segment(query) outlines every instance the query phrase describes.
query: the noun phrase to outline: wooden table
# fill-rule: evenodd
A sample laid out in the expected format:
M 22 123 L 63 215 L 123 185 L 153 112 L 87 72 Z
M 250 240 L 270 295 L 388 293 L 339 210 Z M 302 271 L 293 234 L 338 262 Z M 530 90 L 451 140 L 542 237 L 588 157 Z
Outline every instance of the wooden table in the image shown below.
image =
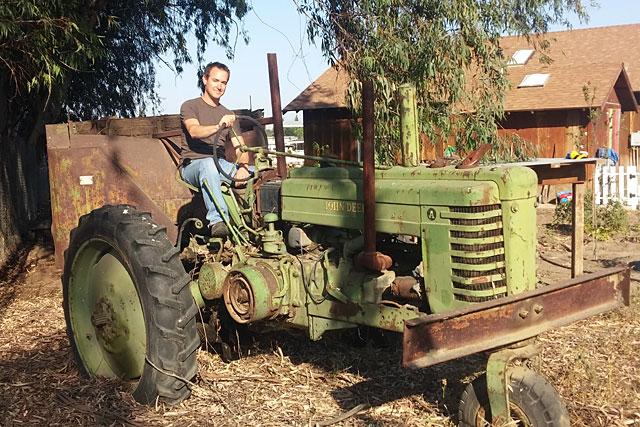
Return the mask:
M 587 171 L 590 165 L 595 165 L 598 159 L 594 158 L 576 159 L 541 158 L 532 161 L 508 164 L 511 166 L 525 166 L 534 170 L 538 177 L 538 185 L 547 185 L 572 184 L 573 197 L 572 202 L 572 245 L 571 276 L 572 278 L 583 274 L 583 259 L 584 249 L 583 245 L 584 231 L 584 202 L 585 186 L 587 179 L 587 173 L 592 173 L 592 171 Z

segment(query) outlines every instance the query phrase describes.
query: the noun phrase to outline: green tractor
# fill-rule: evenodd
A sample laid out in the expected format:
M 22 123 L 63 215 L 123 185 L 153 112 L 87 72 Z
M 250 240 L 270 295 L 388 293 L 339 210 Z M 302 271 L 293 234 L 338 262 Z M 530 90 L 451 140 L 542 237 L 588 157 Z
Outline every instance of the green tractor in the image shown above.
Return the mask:
M 459 404 L 460 425 L 477 426 L 517 419 L 522 425 L 569 426 L 569 418 L 560 397 L 546 380 L 520 363 L 535 354 L 534 337 L 544 331 L 628 303 L 629 271 L 624 269 L 611 269 L 558 284 L 536 288 L 536 174 L 526 167 L 476 166 L 475 161 L 436 168 L 417 165 L 417 130 L 410 99 L 403 115 L 403 165 L 373 170 L 371 116 L 365 113 L 364 165 L 332 159 L 310 159 L 333 163 L 325 167 L 303 167 L 292 169 L 284 180 L 275 174 L 272 161 L 285 153 L 269 151 L 264 147 L 246 148 L 255 154 L 256 173 L 239 193 L 231 184 L 223 187 L 231 235 L 224 239 L 205 236 L 200 218 L 190 217 L 180 223 L 178 239 L 169 239 L 166 227 L 153 220 L 152 215 L 129 205 L 105 205 L 81 217 L 71 235 L 64 261 L 63 288 L 68 335 L 77 364 L 85 375 L 123 378 L 132 382 L 134 398 L 140 402 L 176 404 L 190 395 L 191 382 L 197 372 L 196 350 L 200 345 L 198 323 L 223 345 L 224 354 L 233 351 L 222 332 L 246 327 L 254 331 L 296 329 L 305 331 L 311 340 L 320 340 L 326 331 L 370 326 L 403 335 L 403 364 L 410 368 L 420 368 L 491 349 L 486 374 L 467 386 Z

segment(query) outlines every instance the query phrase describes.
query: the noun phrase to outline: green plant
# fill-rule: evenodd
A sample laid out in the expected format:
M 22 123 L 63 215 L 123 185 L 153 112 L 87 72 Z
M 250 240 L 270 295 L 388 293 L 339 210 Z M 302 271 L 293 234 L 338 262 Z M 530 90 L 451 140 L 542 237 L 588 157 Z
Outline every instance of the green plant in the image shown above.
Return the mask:
M 584 206 L 584 229 L 587 234 L 593 236 L 598 240 L 604 241 L 621 232 L 627 232 L 629 229 L 628 213 L 619 201 L 610 200 L 605 206 L 595 206 L 595 214 L 594 216 L 593 193 L 589 191 L 585 193 Z M 556 207 L 551 225 L 553 227 L 557 227 L 571 223 L 573 209 L 571 203 L 560 203 Z
M 396 96 L 399 85 L 410 83 L 416 88 L 419 130 L 430 142 L 454 145 L 458 153 L 470 152 L 485 143 L 496 145 L 497 124 L 503 119 L 505 94 L 510 85 L 505 69 L 509 59 L 500 46 L 500 36 L 521 34 L 535 45 L 544 62 L 551 59 L 544 54 L 549 44 L 536 35 L 546 32 L 552 24 L 566 24 L 568 16 L 575 15 L 582 19 L 586 15 L 582 3 L 568 0 L 505 0 L 500 2 L 467 0 L 449 1 L 403 1 L 293 0 L 308 20 L 308 36 L 319 44 L 331 64 L 336 64 L 349 75 L 351 81 L 344 102 L 353 115 L 356 139 L 361 135 L 359 119 L 362 115 L 361 81 L 372 81 L 374 88 L 375 147 L 377 163 L 393 164 L 399 149 L 400 101 Z
M 314 156 L 319 156 L 321 157 L 325 155 L 325 154 L 329 149 L 329 145 L 322 145 L 315 141 L 314 141 L 312 145 L 313 153 Z M 316 167 L 320 167 L 320 162 L 315 160 L 314 165 Z
M 530 160 L 536 157 L 536 150 L 533 144 L 516 133 L 504 135 L 497 135 L 495 142 L 490 151 L 488 157 L 492 163 L 504 163 L 526 161 Z

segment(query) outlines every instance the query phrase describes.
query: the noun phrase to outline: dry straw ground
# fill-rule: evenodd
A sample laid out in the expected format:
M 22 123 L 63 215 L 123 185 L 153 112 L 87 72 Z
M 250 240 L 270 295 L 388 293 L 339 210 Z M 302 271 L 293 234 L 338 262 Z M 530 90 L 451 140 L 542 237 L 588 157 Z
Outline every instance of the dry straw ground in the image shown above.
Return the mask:
M 145 407 L 136 403 L 128 392 L 128 385 L 118 381 L 88 380 L 78 375 L 66 338 L 58 271 L 53 265 L 51 247 L 46 244 L 35 244 L 18 255 L 10 267 L 0 272 L 0 425 L 73 425 L 180 426 L 199 425 L 234 426 L 302 426 L 325 425 L 359 426 L 449 426 L 456 422 L 457 403 L 465 384 L 482 370 L 486 355 L 477 355 L 418 371 L 402 369 L 400 348 L 391 338 L 386 347 L 372 344 L 356 334 L 331 335 L 314 344 L 302 336 L 279 333 L 259 337 L 247 347 L 243 359 L 226 364 L 217 354 L 198 350 L 199 374 L 194 385 L 192 398 L 175 407 Z M 533 367 L 546 376 L 562 396 L 575 426 L 611 426 L 640 425 L 640 298 L 635 296 L 630 307 L 587 319 L 543 335 L 539 339 L 540 355 L 532 360 Z M 539 260 L 539 273 L 543 280 L 551 282 L 567 278 L 569 272 L 558 265 L 568 264 L 567 237 L 547 230 L 548 212 L 541 212 L 539 252 L 543 258 Z M 633 234 L 599 245 L 599 258 L 587 262 L 586 269 L 594 269 L 614 263 L 631 263 L 640 260 L 640 245 Z M 592 248 L 587 245 L 587 257 L 592 259 Z

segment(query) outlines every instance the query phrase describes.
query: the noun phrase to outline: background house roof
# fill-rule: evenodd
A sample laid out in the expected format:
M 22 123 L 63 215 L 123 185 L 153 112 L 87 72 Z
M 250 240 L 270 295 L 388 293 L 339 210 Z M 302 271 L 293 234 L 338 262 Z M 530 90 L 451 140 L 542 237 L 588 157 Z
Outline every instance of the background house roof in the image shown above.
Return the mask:
M 509 67 L 507 71 L 512 86 L 506 93 L 504 111 L 529 111 L 563 109 L 584 108 L 592 107 L 597 108 L 602 107 L 612 90 L 616 91 L 624 110 L 636 110 L 636 105 L 622 64 L 596 63 L 598 64 L 537 67 Z M 544 86 L 539 87 L 518 87 L 525 76 L 538 73 L 550 75 Z
M 506 71 L 513 86 L 506 94 L 505 111 L 536 110 L 566 108 L 601 107 L 613 88 L 617 93 L 623 105 L 623 110 L 637 110 L 637 105 L 629 92 L 633 88 L 640 91 L 640 56 L 634 51 L 633 46 L 640 46 L 640 24 L 633 24 L 547 33 L 542 36 L 532 36 L 530 40 L 522 36 L 505 37 L 499 40 L 506 58 L 511 58 L 518 50 L 529 49 L 537 49 L 526 64 L 506 67 Z M 543 87 L 517 88 L 525 75 L 535 73 L 550 73 L 549 79 Z M 549 46 L 543 53 L 552 61 L 549 63 L 540 62 L 543 55 L 539 46 L 542 40 L 549 41 Z M 586 100 L 583 87 L 590 88 Z
M 348 75 L 345 71 L 340 71 L 335 67 L 330 67 L 326 71 L 283 109 L 283 112 L 292 111 L 298 111 L 304 109 L 341 108 L 346 108 L 345 98 L 350 79 Z
M 551 43 L 545 52 L 553 61 L 550 67 L 569 67 L 590 64 L 607 63 L 624 64 L 633 88 L 640 91 L 640 55 L 637 51 L 640 47 L 640 24 L 624 25 L 545 33 L 542 38 Z M 526 49 L 534 49 L 533 44 L 523 36 L 501 37 L 500 43 L 506 58 L 511 57 L 517 50 Z M 540 52 L 535 52 L 525 67 L 540 65 Z M 539 36 L 532 36 L 532 42 L 539 44 Z
M 499 43 L 508 59 L 518 50 L 531 49 L 543 39 L 550 43 L 545 53 L 552 61 L 548 64 L 540 62 L 542 56 L 538 48 L 524 66 L 510 66 L 505 69 L 513 86 L 506 94 L 505 111 L 561 109 L 572 108 L 601 107 L 612 89 L 616 90 L 625 110 L 638 108 L 630 90 L 640 91 L 640 24 L 614 26 L 547 33 L 541 36 L 532 36 L 530 40 L 521 36 L 503 37 Z M 296 111 L 304 109 L 335 108 L 345 107 L 345 97 L 349 79 L 347 73 L 331 67 L 285 107 L 284 111 Z M 544 87 L 517 88 L 526 74 L 549 73 L 550 77 Z M 586 86 L 591 89 L 587 100 L 582 89 Z

